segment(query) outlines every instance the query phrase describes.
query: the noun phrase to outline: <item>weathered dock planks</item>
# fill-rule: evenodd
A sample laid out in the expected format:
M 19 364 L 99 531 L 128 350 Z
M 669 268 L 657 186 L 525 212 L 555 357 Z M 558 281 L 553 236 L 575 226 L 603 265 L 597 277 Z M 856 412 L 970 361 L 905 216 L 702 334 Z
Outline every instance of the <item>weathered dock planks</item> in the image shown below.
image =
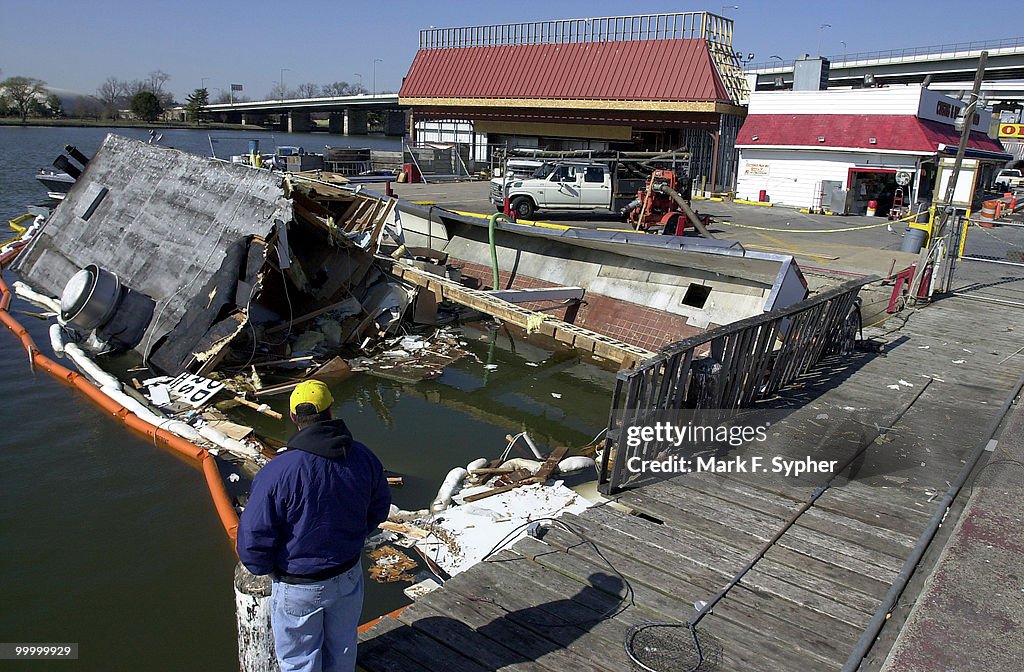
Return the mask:
M 943 491 L 1024 369 L 1024 356 L 1007 358 L 1020 346 L 1005 334 L 1024 329 L 1024 312 L 953 299 L 914 313 L 883 356 L 855 355 L 844 362 L 830 361 L 801 377 L 774 402 L 790 411 L 777 428 L 790 456 L 813 449 L 823 458 L 845 460 L 866 440 L 867 449 L 847 475 L 839 477 L 700 623 L 697 630 L 721 648 L 716 670 L 836 670 L 841 668 L 936 509 L 935 492 Z M 686 474 L 624 490 L 616 499 L 633 513 L 606 505 L 561 518 L 566 525 L 552 527 L 541 542 L 528 538 L 448 582 L 444 587 L 363 635 L 359 663 L 369 672 L 388 670 L 630 670 L 622 641 L 629 627 L 649 621 L 685 622 L 695 615 L 695 602 L 712 598 L 791 517 L 820 482 L 765 479 L 749 474 Z M 835 417 L 842 410 L 867 429 L 858 437 L 823 435 L 821 415 Z M 927 376 L 937 379 L 919 395 Z M 1001 326 L 979 331 L 980 324 Z

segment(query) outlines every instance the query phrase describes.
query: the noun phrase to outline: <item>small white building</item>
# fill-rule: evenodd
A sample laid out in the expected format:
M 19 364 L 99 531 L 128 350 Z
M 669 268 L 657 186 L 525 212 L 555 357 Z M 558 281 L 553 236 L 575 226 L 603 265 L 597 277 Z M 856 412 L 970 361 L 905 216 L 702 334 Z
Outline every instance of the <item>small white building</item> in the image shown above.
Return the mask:
M 943 157 L 955 156 L 961 136 L 954 123 L 965 103 L 916 84 L 883 88 L 753 92 L 750 98 L 749 111 L 735 143 L 739 151 L 736 197 L 806 208 L 819 208 L 846 214 L 864 214 L 870 201 L 877 201 L 877 213 L 884 216 L 890 207 L 932 201 L 937 169 Z M 989 185 L 993 173 L 1011 158 L 997 141 L 986 136 L 992 113 L 982 110 L 974 115 L 966 155 L 976 167 L 975 178 L 978 184 Z

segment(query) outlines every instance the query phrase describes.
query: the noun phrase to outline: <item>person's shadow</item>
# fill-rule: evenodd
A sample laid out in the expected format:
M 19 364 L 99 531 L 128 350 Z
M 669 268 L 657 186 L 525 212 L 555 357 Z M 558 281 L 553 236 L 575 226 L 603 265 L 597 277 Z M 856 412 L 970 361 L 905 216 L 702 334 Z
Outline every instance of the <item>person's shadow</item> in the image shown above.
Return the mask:
M 481 672 L 485 670 L 498 670 L 544 659 L 542 669 L 593 669 L 595 660 L 602 661 L 601 668 L 629 669 L 629 663 L 620 640 L 590 637 L 585 646 L 572 646 L 596 626 L 613 618 L 630 605 L 630 589 L 619 576 L 596 572 L 570 597 L 527 607 L 518 606 L 530 600 L 524 580 L 521 595 L 507 589 L 490 591 L 473 577 L 457 577 L 401 614 L 402 622 L 388 618 L 369 632 L 371 636 L 359 644 L 359 662 L 362 669 L 372 672 L 388 670 Z

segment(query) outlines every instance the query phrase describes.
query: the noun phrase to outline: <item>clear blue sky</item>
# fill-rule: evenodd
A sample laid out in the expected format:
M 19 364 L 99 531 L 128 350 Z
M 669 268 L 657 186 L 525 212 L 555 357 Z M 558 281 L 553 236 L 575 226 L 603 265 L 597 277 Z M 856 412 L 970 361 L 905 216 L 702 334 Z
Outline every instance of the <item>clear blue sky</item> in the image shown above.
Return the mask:
M 1022 36 L 1024 28 L 999 19 L 995 3 L 965 11 L 965 3 L 945 0 L 899 2 L 872 0 L 855 2 L 734 0 L 729 5 L 656 2 L 481 0 L 352 2 L 348 0 L 287 2 L 216 0 L 47 0 L 0 0 L 0 78 L 21 75 L 38 78 L 56 88 L 91 94 L 108 76 L 131 81 L 159 69 L 172 76 L 167 85 L 180 101 L 205 80 L 213 96 L 233 83 L 243 83 L 246 96 L 262 99 L 283 74 L 288 88 L 303 82 L 359 81 L 370 90 L 375 58 L 377 90 L 397 90 L 416 52 L 419 29 L 425 28 L 659 12 L 708 10 L 735 19 L 735 49 L 755 53 L 758 62 L 777 54 L 788 60 L 804 52 L 817 53 L 819 41 L 824 55 Z

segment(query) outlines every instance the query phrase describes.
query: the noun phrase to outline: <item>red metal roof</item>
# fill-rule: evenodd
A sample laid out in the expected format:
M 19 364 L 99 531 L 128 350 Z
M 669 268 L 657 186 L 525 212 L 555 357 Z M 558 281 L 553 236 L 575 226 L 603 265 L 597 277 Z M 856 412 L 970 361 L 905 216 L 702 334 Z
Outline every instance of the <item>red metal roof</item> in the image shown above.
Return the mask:
M 694 39 L 658 40 L 429 49 L 417 52 L 400 92 L 400 98 L 454 98 L 558 99 L 730 102 L 730 97 L 712 61 L 706 41 Z
M 830 148 L 857 148 L 869 150 L 890 150 L 918 153 L 935 153 L 939 144 L 958 146 L 961 134 L 951 126 L 907 115 L 852 115 L 840 114 L 806 115 L 767 114 L 747 116 L 736 141 L 736 147 L 779 146 Z M 1001 144 L 976 130 L 969 135 L 968 148 L 1003 153 Z M 876 138 L 873 145 L 869 138 Z

